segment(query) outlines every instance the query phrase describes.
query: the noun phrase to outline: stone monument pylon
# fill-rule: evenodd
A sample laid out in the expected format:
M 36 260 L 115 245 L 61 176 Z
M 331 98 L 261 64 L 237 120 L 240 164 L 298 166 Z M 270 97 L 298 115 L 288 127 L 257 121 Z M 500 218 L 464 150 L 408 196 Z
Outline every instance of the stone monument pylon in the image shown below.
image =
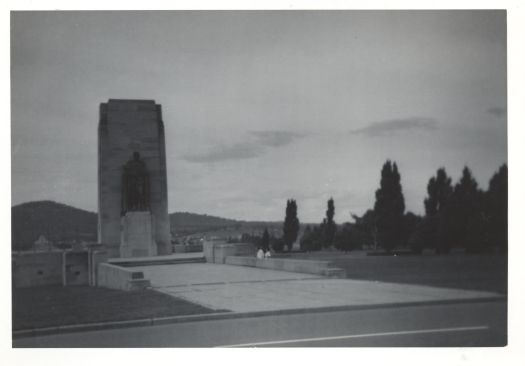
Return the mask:
M 135 151 L 132 158 L 123 167 L 121 200 L 122 198 L 121 219 L 120 257 L 134 257 L 157 256 L 157 247 L 154 234 L 154 217 L 150 211 L 150 199 L 149 176 L 145 165 L 140 158 L 140 153 Z
M 112 99 L 100 105 L 100 116 L 98 132 L 98 242 L 106 246 L 110 257 L 129 257 L 163 255 L 171 253 L 170 228 L 167 206 L 167 182 L 164 129 L 162 118 L 161 107 L 152 100 L 131 100 Z

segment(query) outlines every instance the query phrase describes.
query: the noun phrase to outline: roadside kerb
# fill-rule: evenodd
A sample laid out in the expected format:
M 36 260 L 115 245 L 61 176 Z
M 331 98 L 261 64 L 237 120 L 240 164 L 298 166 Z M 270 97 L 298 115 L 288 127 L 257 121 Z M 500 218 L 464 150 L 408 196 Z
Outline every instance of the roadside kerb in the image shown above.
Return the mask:
M 90 323 L 31 329 L 17 330 L 12 332 L 13 338 L 31 337 L 47 335 L 99 330 L 161 325 L 198 321 L 217 320 L 240 318 L 260 317 L 264 316 L 327 312 L 375 309 L 435 305 L 447 305 L 465 303 L 490 302 L 507 301 L 507 296 L 498 296 L 464 299 L 455 299 L 428 301 L 420 301 L 391 303 L 360 305 L 350 305 L 312 308 L 305 308 L 273 310 L 250 312 L 240 312 L 220 311 L 216 313 L 187 315 L 131 320 Z

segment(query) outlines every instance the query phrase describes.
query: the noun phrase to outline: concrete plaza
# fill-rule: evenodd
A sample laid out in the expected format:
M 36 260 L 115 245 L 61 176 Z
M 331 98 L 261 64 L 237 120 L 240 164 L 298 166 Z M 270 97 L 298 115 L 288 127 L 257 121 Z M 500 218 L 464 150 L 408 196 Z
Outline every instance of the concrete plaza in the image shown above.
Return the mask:
M 392 304 L 407 304 L 417 302 L 428 302 L 474 300 L 504 297 L 497 293 L 456 289 L 344 279 L 335 279 L 312 275 L 229 265 L 202 263 L 190 263 L 192 264 L 156 265 L 133 268 L 143 271 L 146 278 L 150 279 L 153 288 L 158 291 L 214 309 L 227 310 L 240 313 L 297 309 L 310 309 L 332 307 Z

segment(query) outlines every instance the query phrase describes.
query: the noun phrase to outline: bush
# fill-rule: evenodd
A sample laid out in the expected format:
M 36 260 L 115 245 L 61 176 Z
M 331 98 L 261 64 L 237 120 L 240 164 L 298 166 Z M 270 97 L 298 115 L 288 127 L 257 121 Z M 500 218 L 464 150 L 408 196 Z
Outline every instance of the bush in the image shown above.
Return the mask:
M 309 227 L 306 228 L 304 232 L 300 242 L 301 250 L 308 251 L 317 251 L 321 250 L 322 246 L 323 234 L 323 229 L 322 225 L 312 229 Z
M 335 236 L 334 241 L 334 245 L 336 249 L 346 252 L 361 248 L 363 244 L 366 240 L 366 234 L 361 230 L 354 224 L 345 223 L 341 230 L 338 230 Z
M 283 252 L 285 244 L 284 240 L 281 238 L 274 238 L 271 242 L 272 249 L 276 252 Z

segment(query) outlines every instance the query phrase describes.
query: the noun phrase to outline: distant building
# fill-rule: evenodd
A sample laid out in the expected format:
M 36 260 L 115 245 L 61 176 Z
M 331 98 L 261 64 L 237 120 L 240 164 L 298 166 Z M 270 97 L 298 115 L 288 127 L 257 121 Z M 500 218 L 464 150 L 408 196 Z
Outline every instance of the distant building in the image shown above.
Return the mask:
M 52 242 L 50 241 L 42 234 L 39 237 L 33 244 L 33 250 L 36 251 L 50 251 L 55 248 L 54 247 Z

